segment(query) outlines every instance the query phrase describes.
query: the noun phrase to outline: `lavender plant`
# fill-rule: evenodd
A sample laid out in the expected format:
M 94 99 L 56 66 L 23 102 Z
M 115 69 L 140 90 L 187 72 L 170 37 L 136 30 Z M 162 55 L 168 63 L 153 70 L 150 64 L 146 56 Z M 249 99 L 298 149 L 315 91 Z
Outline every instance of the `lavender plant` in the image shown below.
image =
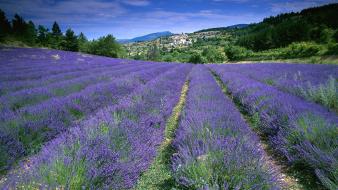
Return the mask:
M 228 72 L 235 72 L 240 73 L 248 77 L 276 87 L 281 90 L 301 97 L 310 101 L 318 103 L 337 111 L 337 86 L 336 81 L 338 77 L 338 70 L 336 65 L 320 65 L 298 64 L 281 64 L 246 64 L 236 65 L 230 64 L 225 66 Z
M 249 128 L 232 102 L 225 96 L 208 70 L 203 66 L 196 66 L 191 73 L 190 84 L 190 88 L 188 92 L 186 105 L 182 117 L 173 145 L 177 152 L 173 155 L 172 162 L 173 174 L 176 180 L 182 187 L 190 189 L 277 189 L 279 188 L 273 168 L 270 168 L 265 161 L 264 151 L 259 147 L 258 138 Z
M 300 164 L 304 167 L 311 170 L 327 188 L 334 189 L 338 184 L 336 176 L 337 172 L 337 147 L 338 143 L 337 138 L 337 115 L 318 105 L 308 102 L 289 94 L 287 94 L 272 87 L 256 81 L 238 73 L 228 72 L 225 68 L 214 66 L 210 66 L 222 79 L 232 94 L 246 109 L 250 115 L 259 114 L 259 123 L 256 129 L 265 136 L 267 137 L 271 145 L 293 165 Z
M 179 97 L 181 87 L 184 83 L 187 74 L 192 66 L 188 65 L 182 65 L 159 76 L 153 79 L 148 83 L 140 86 L 129 96 L 120 100 L 118 104 L 100 110 L 94 116 L 71 129 L 70 132 L 64 133 L 44 147 L 41 153 L 35 156 L 31 160 L 31 164 L 28 170 L 21 168 L 22 175 L 17 173 L 10 176 L 4 187 L 41 188 L 47 187 L 52 188 L 81 189 L 81 188 L 92 189 L 119 189 L 130 188 L 135 184 L 137 179 L 141 172 L 147 168 L 156 154 L 156 147 L 160 144 L 163 139 L 164 127 L 166 119 L 170 116 L 172 109 Z

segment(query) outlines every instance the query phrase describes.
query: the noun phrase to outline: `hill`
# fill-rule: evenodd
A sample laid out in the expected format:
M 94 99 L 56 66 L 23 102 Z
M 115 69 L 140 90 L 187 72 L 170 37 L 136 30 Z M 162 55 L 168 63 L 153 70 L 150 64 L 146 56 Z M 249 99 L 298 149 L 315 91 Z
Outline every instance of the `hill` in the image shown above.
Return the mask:
M 228 26 L 226 27 L 222 27 L 212 28 L 200 30 L 195 32 L 195 33 L 202 32 L 217 31 L 222 31 L 232 29 L 237 29 L 246 28 L 246 27 L 250 25 L 248 24 L 237 24 L 235 25 Z
M 121 39 L 117 40 L 118 42 L 123 44 L 128 43 L 139 42 L 150 41 L 160 37 L 169 36 L 173 34 L 169 31 L 162 31 L 164 32 L 159 32 L 153 33 L 146 35 L 138 37 L 137 37 L 130 39 Z
M 338 8 L 338 3 L 321 6 L 305 9 L 299 12 L 286 13 L 266 18 L 261 22 L 247 25 L 241 24 L 224 27 L 204 29 L 192 33 L 178 34 L 167 37 L 161 37 L 151 41 L 129 44 L 125 46 L 128 52 L 129 57 L 133 59 L 138 59 L 160 61 L 193 62 L 200 63 L 239 61 L 251 60 L 252 61 L 290 59 L 299 59 L 314 60 L 309 62 L 322 62 L 320 60 L 326 60 L 326 57 L 337 57 L 338 51 L 338 22 L 337 18 Z

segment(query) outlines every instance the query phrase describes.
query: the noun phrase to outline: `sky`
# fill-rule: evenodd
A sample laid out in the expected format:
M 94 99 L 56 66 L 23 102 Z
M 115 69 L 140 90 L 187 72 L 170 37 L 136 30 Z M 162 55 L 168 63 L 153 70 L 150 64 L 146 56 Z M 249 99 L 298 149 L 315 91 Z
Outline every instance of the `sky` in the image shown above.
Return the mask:
M 64 32 L 67 28 L 71 28 L 77 33 L 83 32 L 90 39 L 94 39 L 107 34 L 112 34 L 118 39 L 127 39 L 155 32 L 170 31 L 174 33 L 191 32 L 206 28 L 230 26 L 236 24 L 248 24 L 262 21 L 263 18 L 286 12 L 299 11 L 305 8 L 332 3 L 338 3 L 338 0 L 289 0 L 285 1 L 277 0 L 109 0 L 21 0 L 0 0 L 0 7 L 11 20 L 16 12 L 26 20 L 31 20 L 37 25 L 43 25 L 50 28 L 53 22 L 57 21 Z

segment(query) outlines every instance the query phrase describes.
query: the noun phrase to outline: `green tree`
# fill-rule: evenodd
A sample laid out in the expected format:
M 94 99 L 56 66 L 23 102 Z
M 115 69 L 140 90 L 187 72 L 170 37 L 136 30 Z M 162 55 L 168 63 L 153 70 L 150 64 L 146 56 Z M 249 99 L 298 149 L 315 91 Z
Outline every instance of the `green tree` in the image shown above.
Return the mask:
M 63 38 L 61 30 L 57 22 L 55 21 L 53 24 L 52 28 L 51 39 L 51 44 L 50 44 L 52 48 L 56 49 L 60 49 L 61 47 L 62 38 Z
M 204 63 L 204 61 L 202 57 L 199 53 L 193 53 L 190 57 L 188 62 L 197 64 L 198 63 Z
M 88 47 L 89 49 L 88 44 L 88 40 L 86 36 L 81 32 L 78 37 L 78 39 L 79 51 L 84 52 L 88 52 Z
M 218 50 L 217 48 L 211 46 L 206 48 L 205 48 L 202 53 L 202 56 L 205 57 L 207 62 L 210 63 L 221 63 L 227 60 L 224 52 Z
M 0 40 L 4 38 L 4 37 L 10 33 L 11 29 L 10 23 L 7 19 L 5 14 L 0 8 Z
M 120 44 L 118 44 L 113 36 L 109 34 L 109 35 L 102 37 L 101 37 L 97 40 L 93 40 L 89 45 L 89 49 L 88 53 L 105 56 L 117 58 L 118 57 L 124 57 L 125 55 L 125 51 Z
M 34 23 L 31 21 L 30 20 L 27 24 L 22 17 L 17 14 L 15 14 L 13 21 L 12 19 L 13 31 L 14 37 L 18 40 L 26 43 L 30 45 L 34 45 L 35 43 L 37 33 L 35 27 Z
M 160 56 L 160 51 L 157 45 L 155 44 L 153 45 L 149 48 L 149 49 L 147 53 L 147 59 L 150 60 L 154 61 L 158 61 Z
M 12 21 L 12 30 L 14 35 L 18 37 L 22 37 L 24 35 L 26 28 L 27 25 L 23 18 L 17 14 L 16 13 Z
M 333 38 L 337 44 L 338 42 L 338 31 L 337 29 L 333 36 Z
M 48 28 L 45 27 L 41 25 L 39 25 L 37 31 L 37 39 L 38 43 L 42 45 L 43 46 L 48 46 L 49 42 L 50 44 L 49 39 L 49 32 Z
M 24 34 L 24 41 L 31 45 L 34 45 L 36 41 L 37 37 L 37 31 L 33 22 L 31 21 L 30 20 L 26 26 Z
M 77 37 L 71 29 L 67 29 L 65 35 L 64 39 L 63 37 L 62 45 L 62 49 L 68 51 L 78 51 L 79 49 L 78 39 Z

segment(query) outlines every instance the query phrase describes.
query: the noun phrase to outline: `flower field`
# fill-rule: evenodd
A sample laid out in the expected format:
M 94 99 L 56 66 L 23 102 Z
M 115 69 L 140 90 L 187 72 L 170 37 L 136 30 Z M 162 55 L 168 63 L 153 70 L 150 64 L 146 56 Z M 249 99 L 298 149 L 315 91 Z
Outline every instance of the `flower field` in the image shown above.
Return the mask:
M 284 64 L 216 64 L 200 65 L 138 61 L 103 57 L 48 49 L 0 48 L 0 189 L 338 189 L 338 116 L 337 95 L 338 65 Z

